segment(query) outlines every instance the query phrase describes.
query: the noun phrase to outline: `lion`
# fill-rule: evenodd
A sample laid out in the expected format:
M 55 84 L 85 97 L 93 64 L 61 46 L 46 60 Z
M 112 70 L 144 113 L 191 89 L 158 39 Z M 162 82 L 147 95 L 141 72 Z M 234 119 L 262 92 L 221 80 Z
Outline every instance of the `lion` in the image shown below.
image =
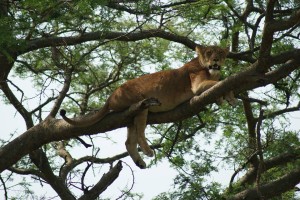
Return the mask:
M 132 105 L 145 99 L 158 99 L 160 106 L 151 106 L 141 111 L 133 117 L 133 123 L 128 125 L 127 130 L 127 139 L 125 143 L 127 151 L 136 165 L 142 169 L 146 168 L 146 164 L 141 157 L 136 146 L 139 145 L 143 153 L 151 158 L 154 154 L 145 137 L 145 131 L 148 113 L 151 112 L 163 112 L 171 110 L 177 106 L 217 84 L 220 78 L 220 70 L 228 53 L 229 49 L 216 46 L 203 46 L 197 45 L 195 49 L 198 56 L 178 69 L 172 69 L 144 75 L 126 82 L 119 87 L 111 94 L 102 108 L 94 114 L 89 117 L 84 117 L 81 119 L 71 119 L 65 116 L 66 111 L 62 109 L 60 113 L 63 119 L 68 123 L 75 126 L 86 127 L 94 124 L 100 121 L 104 116 L 113 111 L 119 112 L 127 109 Z M 236 105 L 236 100 L 232 91 L 223 95 L 230 105 Z M 216 101 L 223 103 L 223 96 Z

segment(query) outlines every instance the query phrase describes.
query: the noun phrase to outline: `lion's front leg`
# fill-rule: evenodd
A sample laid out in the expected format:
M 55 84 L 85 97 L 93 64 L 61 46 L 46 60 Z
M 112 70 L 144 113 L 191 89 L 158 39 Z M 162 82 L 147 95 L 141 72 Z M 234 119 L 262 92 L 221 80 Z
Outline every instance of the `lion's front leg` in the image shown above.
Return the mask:
M 209 80 L 205 80 L 207 81 L 204 81 L 197 85 L 195 84 L 192 85 L 192 92 L 197 95 L 201 94 L 201 93 L 210 88 L 219 82 L 217 81 Z M 216 103 L 219 105 L 223 104 L 224 100 L 223 96 L 222 96 L 216 100 Z
M 207 80 L 203 81 L 197 84 L 195 80 L 194 84 L 193 82 L 192 85 L 191 89 L 192 91 L 195 95 L 198 95 L 205 91 L 213 86 L 219 82 L 217 81 L 210 80 Z
M 192 85 L 192 92 L 197 95 L 201 94 L 201 93 L 218 83 L 218 81 L 208 80 L 206 80 L 197 85 L 195 84 Z M 237 100 L 234 96 L 234 94 L 231 90 L 228 94 L 227 92 L 224 96 L 222 96 L 216 100 L 216 102 L 218 105 L 222 105 L 224 102 L 225 99 L 231 106 L 236 106 L 237 102 Z
M 225 94 L 226 95 L 219 97 L 221 98 L 218 98 L 216 103 L 218 104 L 216 105 L 220 105 L 219 106 L 223 104 L 225 100 L 232 106 L 236 106 L 237 104 L 237 100 L 234 96 L 234 94 L 231 90 L 230 92 Z

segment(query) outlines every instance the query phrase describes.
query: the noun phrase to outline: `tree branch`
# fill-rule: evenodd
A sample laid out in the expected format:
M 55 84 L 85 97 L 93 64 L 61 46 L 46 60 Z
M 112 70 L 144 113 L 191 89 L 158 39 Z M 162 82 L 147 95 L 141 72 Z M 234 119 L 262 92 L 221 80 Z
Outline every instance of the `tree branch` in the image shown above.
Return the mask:
M 103 192 L 107 189 L 107 187 L 111 185 L 118 177 L 123 167 L 121 161 L 119 161 L 115 166 L 110 169 L 108 173 L 104 174 L 97 184 L 89 191 L 86 193 L 81 197 L 77 200 L 86 200 L 95 199 Z
M 70 87 L 71 82 L 72 70 L 68 69 L 65 69 L 65 79 L 63 87 L 58 96 L 54 104 L 54 105 L 49 114 L 48 117 L 54 118 L 60 108 L 61 105 Z
M 293 27 L 293 26 L 298 25 L 300 24 L 300 9 L 299 9 L 292 15 L 288 18 L 289 19 L 283 20 L 273 21 L 269 26 L 270 30 L 271 28 L 273 32 L 279 31 L 283 31 Z
M 49 103 L 56 99 L 58 97 L 50 97 L 43 103 L 42 103 L 38 106 L 32 110 L 31 109 L 30 114 L 32 114 L 40 110 Z
M 138 32 L 128 32 L 130 33 L 122 32 L 104 32 L 100 31 L 87 33 L 79 34 L 75 36 L 65 37 L 60 37 L 52 36 L 45 38 L 41 38 L 29 41 L 25 47 L 20 48 L 16 48 L 17 55 L 21 55 L 28 52 L 47 47 L 56 46 L 74 45 L 86 42 L 98 40 L 102 40 L 106 41 L 105 43 L 109 41 L 137 41 L 145 39 L 154 38 L 160 38 L 175 42 L 182 44 L 191 49 L 194 50 L 197 44 L 188 38 L 184 36 L 180 36 L 173 33 L 168 32 L 161 29 L 151 29 L 147 30 L 143 30 Z M 252 57 L 244 53 L 229 53 L 227 58 L 239 59 L 248 62 L 253 63 L 256 61 Z
M 43 175 L 45 179 L 57 193 L 60 197 L 62 199 L 71 200 L 75 200 L 75 198 L 71 193 L 64 183 L 64 180 L 62 180 L 53 174 L 53 170 L 51 168 L 47 158 L 45 154 L 41 149 L 34 151 L 30 154 L 30 158 L 43 174 Z
M 28 112 L 22 104 L 16 97 L 12 91 L 10 89 L 6 81 L 1 82 L 0 80 L 0 87 L 4 93 L 6 97 L 9 101 L 15 108 L 18 111 L 25 121 L 27 129 L 28 129 L 34 126 L 30 112 Z
M 273 41 L 273 37 L 274 31 L 271 30 L 270 27 L 269 27 L 273 20 L 274 5 L 275 5 L 276 0 L 268 0 L 266 11 L 264 26 L 262 35 L 262 39 L 260 48 L 259 53 L 259 57 L 258 61 L 260 66 L 260 69 L 257 70 L 260 72 L 266 72 L 269 66 L 270 58 L 269 60 L 272 45 Z
M 296 106 L 280 110 L 270 113 L 264 115 L 263 118 L 263 119 L 272 118 L 276 117 L 277 116 L 281 115 L 285 113 L 299 111 L 300 109 L 300 102 L 298 102 L 298 104 Z
M 65 149 L 65 145 L 63 141 L 59 141 L 61 142 L 56 142 L 55 145 L 56 151 L 59 156 L 65 160 L 65 162 L 62 166 L 60 172 L 60 178 L 61 176 L 62 180 L 65 180 L 66 176 L 67 175 L 63 176 L 61 175 L 64 170 L 64 168 L 67 168 L 72 165 L 73 161 L 73 159 L 70 153 Z
M 44 179 L 44 175 L 39 171 L 34 169 L 25 169 L 13 167 L 9 167 L 11 168 L 8 168 L 8 170 L 14 173 L 22 175 L 34 175 L 43 179 Z
M 262 172 L 264 172 L 275 167 L 277 167 L 281 165 L 285 165 L 290 162 L 292 162 L 300 159 L 300 155 L 299 148 L 292 152 L 287 152 L 272 158 L 268 160 L 264 160 L 264 168 Z M 257 169 L 253 168 L 250 168 L 244 176 L 238 180 L 238 183 L 243 186 L 244 186 L 247 184 L 252 184 L 254 181 L 257 173 Z
M 243 100 L 243 104 L 244 112 L 246 117 L 248 132 L 248 146 L 250 150 L 250 152 L 248 152 L 248 156 L 250 153 L 251 155 L 247 163 L 249 162 L 250 164 L 250 168 L 256 169 L 254 170 L 257 171 L 259 161 L 258 161 L 256 148 L 256 134 L 255 129 L 257 122 L 257 118 L 256 120 L 253 114 L 252 107 L 249 101 Z M 254 152 L 256 153 L 253 153 Z
M 100 31 L 80 34 L 75 36 L 65 37 L 58 37 L 54 36 L 50 37 L 37 39 L 29 41 L 25 47 L 18 51 L 19 55 L 35 50 L 42 48 L 53 46 L 58 46 L 73 45 L 85 42 L 97 40 L 121 41 L 137 41 L 150 38 L 156 37 L 161 38 L 180 43 L 194 50 L 197 44 L 183 36 L 179 36 L 169 32 L 167 32 L 161 29 L 148 29 L 150 30 L 145 30 L 137 32 L 128 32 L 130 33 L 122 32 L 104 32 Z
M 0 181 L 1 181 L 4 192 L 4 196 L 6 200 L 8 199 L 8 194 L 7 190 L 6 183 L 3 179 L 0 173 Z
M 292 171 L 283 176 L 278 179 L 264 185 L 260 186 L 260 191 L 262 195 L 265 199 L 268 199 L 274 197 L 292 189 L 300 182 L 300 168 L 299 168 Z M 257 188 L 252 188 L 243 191 L 233 196 L 228 198 L 228 200 L 248 200 L 259 199 L 259 195 L 256 189 Z
M 255 152 L 248 158 L 246 162 L 242 164 L 239 168 L 237 168 L 231 177 L 229 185 L 229 189 L 231 192 L 233 187 L 232 186 L 235 176 L 246 167 L 249 162 L 250 164 L 251 159 L 252 161 L 255 156 L 257 159 L 257 151 Z M 258 170 L 254 167 L 252 167 L 250 168 L 254 170 L 252 170 L 255 176 L 256 173 L 254 173 Z M 256 177 L 252 177 L 252 179 L 254 178 Z
M 264 162 L 263 151 L 261 141 L 261 127 L 263 120 L 263 115 L 264 111 L 261 107 L 260 109 L 260 112 L 257 123 L 256 128 L 256 145 L 257 153 L 259 157 L 259 161 L 258 166 L 256 177 L 256 185 L 257 191 L 259 198 L 259 199 L 263 199 L 263 197 L 260 189 L 260 181 L 261 175 L 264 170 Z
M 140 15 L 149 15 L 149 13 L 144 12 L 137 9 L 132 9 L 122 5 L 118 4 L 118 2 L 113 1 L 109 1 L 107 5 L 107 7 L 121 11 L 123 11 L 127 12 L 131 14 Z M 173 7 L 182 5 L 189 4 L 199 1 L 200 0 L 184 0 L 186 1 L 181 1 L 173 3 L 161 5 L 155 5 L 150 7 L 149 10 L 152 12 L 150 13 L 154 13 L 154 11 L 160 11 L 161 9 L 165 9 Z

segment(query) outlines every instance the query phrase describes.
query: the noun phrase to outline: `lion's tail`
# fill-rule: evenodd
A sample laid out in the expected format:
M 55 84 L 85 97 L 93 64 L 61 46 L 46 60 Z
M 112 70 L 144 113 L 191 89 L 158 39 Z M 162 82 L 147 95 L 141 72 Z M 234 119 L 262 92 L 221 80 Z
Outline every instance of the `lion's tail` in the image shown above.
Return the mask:
M 60 114 L 65 121 L 70 124 L 79 127 L 85 127 L 90 126 L 96 123 L 102 119 L 104 117 L 110 112 L 108 103 L 104 103 L 106 104 L 98 111 L 94 114 L 90 115 L 92 116 L 87 116 L 80 119 L 71 119 L 67 117 L 66 116 L 66 110 L 62 109 L 60 110 Z

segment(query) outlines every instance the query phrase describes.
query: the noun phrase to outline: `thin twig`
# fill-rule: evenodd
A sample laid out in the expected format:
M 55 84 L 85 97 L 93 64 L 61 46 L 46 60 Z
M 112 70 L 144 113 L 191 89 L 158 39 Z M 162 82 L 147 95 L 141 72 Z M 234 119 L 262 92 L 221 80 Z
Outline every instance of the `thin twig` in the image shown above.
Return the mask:
M 261 139 L 261 127 L 263 119 L 263 115 L 264 111 L 261 107 L 260 110 L 260 112 L 257 124 L 256 131 L 256 136 L 257 148 L 259 159 L 259 163 L 257 173 L 256 181 L 257 187 L 257 191 L 260 199 L 264 199 L 260 190 L 260 181 L 261 175 L 263 171 L 264 165 L 264 161 L 262 148 Z
M 175 145 L 178 141 L 179 136 L 182 126 L 182 122 L 179 122 L 175 136 L 174 140 L 173 141 L 172 145 L 168 154 L 167 153 L 167 157 L 170 157 L 173 151 Z
M 132 190 L 135 183 L 135 178 L 133 169 L 130 167 L 131 166 L 126 163 L 127 162 L 122 161 L 122 163 L 124 163 L 127 167 L 128 165 L 129 170 L 130 169 L 133 181 L 132 179 L 132 183 L 131 186 L 126 192 L 122 192 L 124 193 L 122 194 L 117 198 L 115 199 L 118 200 L 120 199 L 127 194 L 129 194 L 131 190 Z
M 5 182 L 0 174 L 0 180 L 2 184 L 3 187 L 5 200 L 9 199 L 8 198 L 8 195 L 6 186 Z

